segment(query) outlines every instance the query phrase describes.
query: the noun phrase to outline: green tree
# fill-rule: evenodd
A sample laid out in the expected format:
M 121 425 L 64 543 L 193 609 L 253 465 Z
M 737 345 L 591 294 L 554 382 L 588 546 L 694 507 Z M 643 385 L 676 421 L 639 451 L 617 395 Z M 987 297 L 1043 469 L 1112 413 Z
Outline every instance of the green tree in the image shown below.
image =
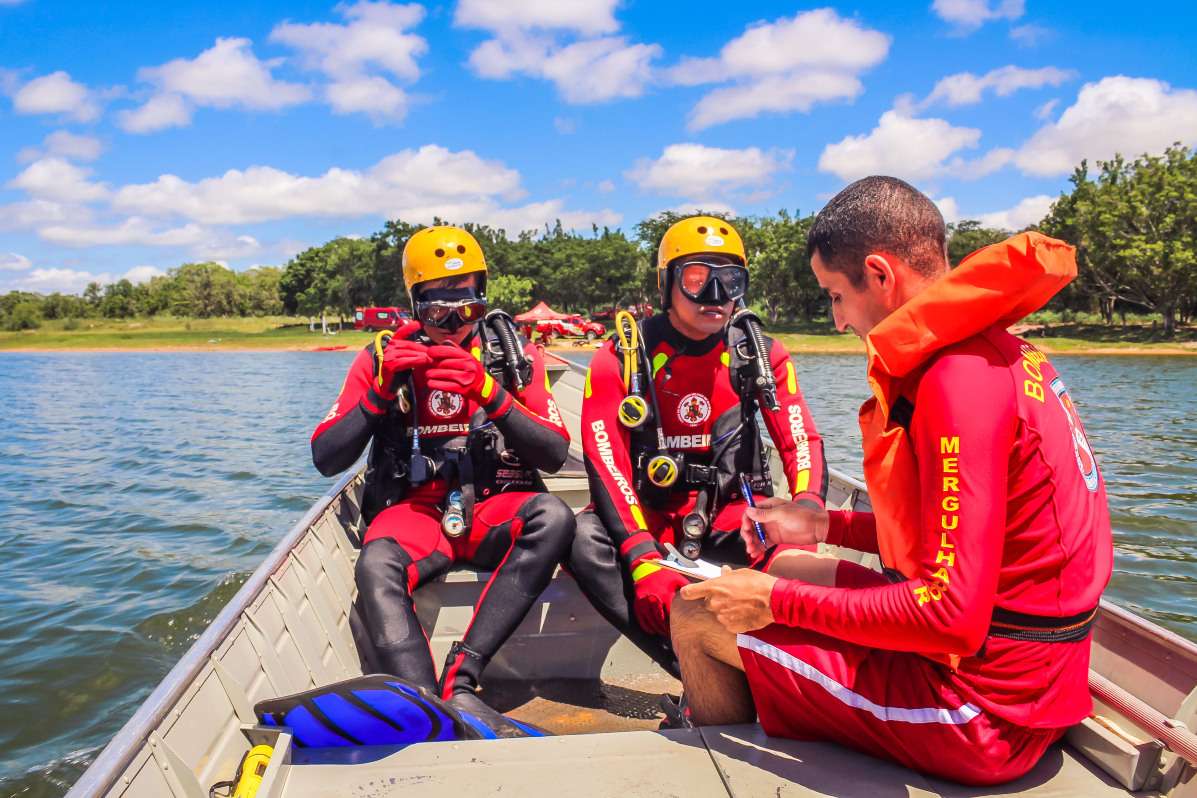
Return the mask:
M 36 329 L 41 326 L 42 317 L 41 313 L 40 302 L 36 299 L 25 298 L 15 304 L 0 316 L 0 326 L 9 331 L 16 331 Z
M 1177 315 L 1190 305 L 1197 282 L 1197 156 L 1181 145 L 1172 146 L 1161 156 L 1145 155 L 1130 163 L 1120 156 L 1098 164 L 1099 174 L 1092 180 L 1085 162 L 1072 175 L 1073 190 L 1056 202 L 1041 227 L 1046 232 L 1076 244 L 1085 287 L 1097 295 L 1108 321 L 1112 317 L 1115 303 L 1125 303 L 1161 314 L 1165 338 L 1174 334 Z
M 500 274 L 488 279 L 487 294 L 490 306 L 505 310 L 513 315 L 523 312 L 530 307 L 533 287 L 533 281 L 529 278 L 505 274 Z
M 283 303 L 280 292 L 280 283 L 283 271 L 274 267 L 257 267 L 237 274 L 238 293 L 240 300 L 240 314 L 248 316 L 260 316 L 277 315 L 283 312 Z
M 814 277 L 806 251 L 806 241 L 813 217 L 792 216 L 783 209 L 775 216 L 739 221 L 738 227 L 745 239 L 750 277 L 748 302 L 761 308 L 770 324 L 801 317 L 808 320 L 825 312 L 826 300 Z
M 170 310 L 173 315 L 205 318 L 236 315 L 240 306 L 236 274 L 221 264 L 210 262 L 198 263 L 188 263 L 171 270 L 169 274 L 173 281 Z
M 978 220 L 963 220 L 959 222 L 947 225 L 947 245 L 949 262 L 953 268 L 966 256 L 986 246 L 1005 240 L 1013 234 L 1009 231 L 996 228 L 986 228 Z
M 138 307 L 138 298 L 135 286 L 128 279 L 123 279 L 115 283 L 110 283 L 104 287 L 104 295 L 100 302 L 99 309 L 101 315 L 107 318 L 129 318 L 137 315 Z

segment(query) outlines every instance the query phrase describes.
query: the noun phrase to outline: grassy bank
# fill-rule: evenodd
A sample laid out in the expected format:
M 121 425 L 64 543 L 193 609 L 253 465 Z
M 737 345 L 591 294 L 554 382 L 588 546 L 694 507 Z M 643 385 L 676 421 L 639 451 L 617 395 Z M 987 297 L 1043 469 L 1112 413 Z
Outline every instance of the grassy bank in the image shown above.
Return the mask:
M 226 350 L 260 349 L 265 350 L 308 350 L 326 346 L 361 346 L 370 338 L 367 334 L 348 330 L 336 335 L 323 336 L 318 329 L 311 333 L 304 318 L 278 317 L 190 319 L 165 317 L 131 320 L 90 319 L 73 322 L 47 321 L 38 330 L 17 332 L 0 332 L 0 350 Z
M 195 319 L 156 317 L 136 320 L 82 320 L 74 322 L 51 321 L 34 331 L 0 332 L 0 351 L 93 350 L 312 350 L 331 347 L 355 349 L 366 344 L 371 335 L 350 330 L 327 336 L 309 330 L 306 319 L 285 317 Z M 1147 324 L 1113 325 L 1074 323 L 1032 325 L 1019 333 L 1045 351 L 1062 354 L 1166 354 L 1197 355 L 1197 326 L 1179 328 L 1173 340 L 1162 340 L 1158 330 Z M 852 334 L 836 334 L 824 323 L 789 325 L 771 332 L 794 353 L 864 353 L 863 344 Z

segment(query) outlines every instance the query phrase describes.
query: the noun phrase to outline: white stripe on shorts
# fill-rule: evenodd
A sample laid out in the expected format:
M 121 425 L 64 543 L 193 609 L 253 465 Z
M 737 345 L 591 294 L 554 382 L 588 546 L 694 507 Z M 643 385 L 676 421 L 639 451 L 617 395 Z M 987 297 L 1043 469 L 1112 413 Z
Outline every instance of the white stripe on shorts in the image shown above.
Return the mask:
M 869 713 L 881 721 L 920 724 L 936 723 L 950 725 L 964 725 L 980 714 L 980 709 L 969 702 L 955 709 L 933 707 L 917 708 L 888 707 L 877 704 L 836 681 L 811 665 L 776 647 L 747 634 L 737 634 L 737 645 L 774 662 L 820 686 L 844 704 Z

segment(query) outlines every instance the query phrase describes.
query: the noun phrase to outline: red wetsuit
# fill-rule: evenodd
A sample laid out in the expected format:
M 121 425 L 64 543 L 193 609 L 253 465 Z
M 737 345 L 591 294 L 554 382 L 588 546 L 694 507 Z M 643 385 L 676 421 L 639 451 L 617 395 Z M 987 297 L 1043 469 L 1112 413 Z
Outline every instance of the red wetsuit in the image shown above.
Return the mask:
M 997 326 L 943 349 L 902 382 L 901 395 L 914 405 L 908 428 L 918 469 L 920 531 L 917 577 L 897 580 L 842 562 L 834 588 L 781 579 L 771 598 L 776 624 L 738 639 L 764 730 L 780 736 L 833 739 L 924 771 L 971 783 L 997 783 L 1024 774 L 1066 727 L 1082 720 L 1092 709 L 1087 685 L 1090 641 L 1037 642 L 1035 632 L 998 637 L 996 621 L 1025 621 L 1013 613 L 1047 619 L 1088 618 L 1112 573 L 1112 542 L 1104 484 L 1072 401 L 1056 371 L 1041 353 Z M 872 553 L 880 550 L 873 514 L 832 512 L 828 542 Z M 956 670 L 920 655 L 962 655 Z
M 410 593 L 460 560 L 493 572 L 461 643 L 455 644 L 441 678 L 443 695 L 473 690 L 486 663 L 523 618 L 570 547 L 574 528 L 572 513 L 561 500 L 546 493 L 536 470 L 557 471 L 567 456 L 569 438 L 549 389 L 540 348 L 528 344 L 524 350 L 532 365 L 531 380 L 518 395 L 489 380 L 478 398 L 427 388 L 425 373 L 437 364 L 415 368 L 411 381 L 419 424 L 420 449 L 431 465 L 431 480 L 412 486 L 407 474 L 413 444 L 412 415 L 398 399 L 381 396 L 375 382 L 374 345 L 361 351 L 351 366 L 340 395 L 311 438 L 314 462 L 328 476 L 349 467 L 372 440 L 363 511 L 369 524 L 355 571 L 374 667 L 435 689 L 435 675 L 428 644 L 414 611 Z M 449 488 L 471 484 L 476 499 L 469 528 L 460 537 L 448 538 L 440 525 Z M 463 345 L 480 357 L 479 340 L 475 335 Z M 412 337 L 427 342 L 421 332 Z
M 662 490 L 639 484 L 634 469 L 634 437 L 618 420 L 618 406 L 627 394 L 622 378 L 622 359 L 612 340 L 594 354 L 587 380 L 580 422 L 594 512 L 580 514 L 570 568 L 598 610 L 628 634 L 627 616 L 632 582 L 641 566 L 663 556 L 662 544 L 678 542 L 682 518 L 694 508 L 698 493 L 693 483 L 687 484 L 685 472 L 672 489 Z M 653 371 L 666 447 L 699 467 L 711 466 L 714 454 L 726 440 L 733 440 L 724 459 L 725 482 L 742 473 L 754 473 L 754 490 L 759 494 L 772 494 L 772 485 L 761 475 L 758 434 L 754 419 L 750 429 L 735 433 L 741 418 L 741 399 L 731 383 L 731 360 L 723 333 L 698 342 L 686 338 L 674 329 L 665 313 L 643 323 L 642 341 Z M 761 409 L 761 414 L 783 464 L 785 482 L 793 496 L 821 506 L 828 482 L 822 443 L 798 385 L 795 367 L 783 345 L 770 339 L 770 359 L 777 386 L 778 410 Z M 724 488 L 714 509 L 704 557 L 743 562 L 747 559 L 738 531 L 745 504 L 734 484 Z M 609 569 L 616 569 L 614 553 L 598 551 L 613 545 L 623 565 L 623 575 L 617 580 Z M 661 594 L 661 610 L 667 611 L 669 595 Z

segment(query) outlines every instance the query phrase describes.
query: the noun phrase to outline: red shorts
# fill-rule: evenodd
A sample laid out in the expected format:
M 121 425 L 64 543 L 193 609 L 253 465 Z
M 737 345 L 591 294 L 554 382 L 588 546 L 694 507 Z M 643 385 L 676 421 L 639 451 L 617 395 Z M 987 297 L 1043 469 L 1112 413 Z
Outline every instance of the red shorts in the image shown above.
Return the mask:
M 775 625 L 736 638 L 762 728 L 769 736 L 832 741 L 928 774 L 967 784 L 996 784 L 1015 779 L 1029 771 L 1064 729 L 1022 729 L 987 713 L 958 694 L 949 682 L 945 668 L 917 654 L 868 648 L 801 629 Z

